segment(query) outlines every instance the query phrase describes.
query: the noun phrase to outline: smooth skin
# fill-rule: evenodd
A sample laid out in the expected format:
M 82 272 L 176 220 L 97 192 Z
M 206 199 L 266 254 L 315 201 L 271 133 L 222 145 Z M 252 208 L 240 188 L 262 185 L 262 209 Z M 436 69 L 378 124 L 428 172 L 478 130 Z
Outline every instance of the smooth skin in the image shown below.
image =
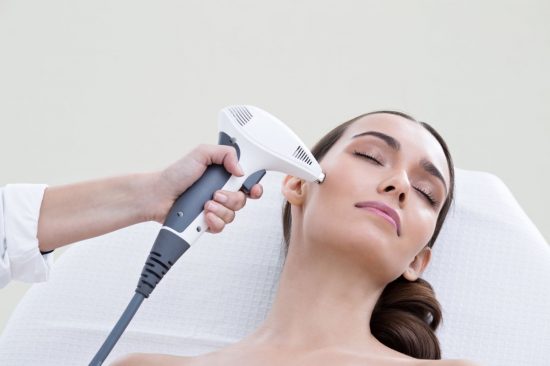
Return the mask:
M 244 174 L 239 164 L 235 149 L 229 146 L 215 145 L 200 145 L 182 158 L 162 171 L 128 175 L 66 185 L 46 188 L 40 210 L 38 225 L 39 248 L 43 253 L 74 242 L 101 235 L 131 225 L 147 221 L 156 221 L 162 224 L 176 198 L 199 179 L 210 164 L 221 164 L 233 175 L 240 176 Z M 247 198 L 243 192 L 232 192 L 219 190 L 215 194 L 213 199 L 205 203 L 205 219 L 211 233 L 220 233 L 226 225 L 232 222 L 237 211 L 244 207 Z M 259 198 L 262 194 L 262 186 L 257 184 L 251 189 L 250 198 Z
M 434 231 L 437 218 L 447 194 L 445 187 L 450 185 L 449 170 L 443 150 L 435 138 L 422 127 L 400 116 L 382 113 L 363 117 L 352 124 L 320 162 L 326 178 L 323 184 L 309 183 L 294 177 L 286 177 L 281 190 L 291 205 L 292 229 L 287 257 L 281 275 L 278 291 L 271 310 L 263 324 L 243 340 L 217 351 L 194 357 L 187 357 L 135 354 L 127 356 L 114 363 L 115 366 L 146 365 L 216 366 L 220 365 L 261 366 L 335 366 L 368 366 L 434 365 L 471 366 L 476 364 L 465 360 L 419 360 L 396 351 L 382 344 L 372 335 L 369 325 L 374 306 L 386 285 L 402 275 L 410 281 L 416 280 L 430 263 L 431 251 L 427 244 Z M 354 206 L 363 201 L 380 201 L 392 207 L 400 216 L 401 230 L 399 237 L 395 226 L 376 213 Z M 368 131 L 381 132 L 398 140 L 402 148 L 394 152 L 383 139 L 370 135 L 353 137 Z M 442 173 L 443 181 L 426 172 L 419 163 L 426 158 Z M 423 193 L 428 192 L 438 202 L 434 207 Z

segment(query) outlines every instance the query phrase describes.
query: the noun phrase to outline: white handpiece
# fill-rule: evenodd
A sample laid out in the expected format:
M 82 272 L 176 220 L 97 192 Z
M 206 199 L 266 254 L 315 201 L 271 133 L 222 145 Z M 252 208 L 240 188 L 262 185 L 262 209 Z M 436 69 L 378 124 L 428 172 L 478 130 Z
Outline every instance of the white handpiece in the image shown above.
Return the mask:
M 216 190 L 238 191 L 251 175 L 254 180 L 247 183 L 248 188 L 260 181 L 264 174 L 253 175 L 257 172 L 276 171 L 291 175 L 310 181 L 323 182 L 324 175 L 319 164 L 299 137 L 282 122 L 271 114 L 257 107 L 237 105 L 224 108 L 219 112 L 218 125 L 220 136 L 220 144 L 231 145 L 235 147 L 238 153 L 239 162 L 245 173 L 242 177 L 231 176 L 218 173 L 218 179 L 211 179 L 208 183 L 199 181 L 195 185 L 202 185 L 201 191 L 206 193 L 203 196 L 192 190 L 187 194 L 200 203 L 194 205 L 186 199 L 180 205 L 176 202 L 167 219 L 163 229 L 170 231 L 192 245 L 208 228 L 205 221 L 203 207 L 205 202 L 210 199 Z M 189 211 L 189 206 L 200 207 L 200 212 L 194 211 Z

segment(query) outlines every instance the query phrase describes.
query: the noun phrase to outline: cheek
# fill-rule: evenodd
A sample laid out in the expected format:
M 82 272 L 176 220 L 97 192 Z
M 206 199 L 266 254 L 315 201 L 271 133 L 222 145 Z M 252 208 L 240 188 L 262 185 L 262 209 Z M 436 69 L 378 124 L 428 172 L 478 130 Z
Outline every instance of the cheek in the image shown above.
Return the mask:
M 308 192 L 303 208 L 304 229 L 309 229 L 313 231 L 321 233 L 321 235 L 326 235 L 329 230 L 335 224 L 335 215 L 339 212 L 343 212 L 343 198 L 340 192 L 332 189 L 330 181 L 325 181 L 322 186 L 312 187 Z
M 303 208 L 303 233 L 306 239 L 319 243 L 340 243 L 350 237 L 350 228 L 353 223 L 349 222 L 350 216 L 353 212 L 353 194 L 349 193 L 346 177 L 341 177 L 336 170 L 327 171 L 327 178 L 321 185 L 313 184 L 309 185 Z
M 431 210 L 427 208 L 419 208 L 414 215 L 410 215 L 407 219 L 406 224 L 407 230 L 402 234 L 407 237 L 407 241 L 415 244 L 411 245 L 417 252 L 423 248 L 430 240 L 434 232 L 437 219 L 437 214 L 427 210 Z

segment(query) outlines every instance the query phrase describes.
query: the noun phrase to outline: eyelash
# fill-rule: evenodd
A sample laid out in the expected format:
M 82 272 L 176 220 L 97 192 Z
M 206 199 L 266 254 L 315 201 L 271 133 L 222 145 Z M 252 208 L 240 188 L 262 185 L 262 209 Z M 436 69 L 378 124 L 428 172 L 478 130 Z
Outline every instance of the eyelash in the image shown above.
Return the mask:
M 383 165 L 377 158 L 373 156 L 366 153 L 355 150 L 355 154 L 373 161 L 377 164 L 381 166 Z
M 436 207 L 439 203 L 434 197 L 431 191 L 425 191 L 417 187 L 414 187 L 417 191 L 421 193 L 429 202 L 431 206 Z M 379 166 L 383 166 L 383 164 L 375 157 L 366 153 L 355 150 L 354 154 L 364 158 L 365 158 L 374 162 Z
M 415 187 L 415 189 L 425 196 L 433 207 L 437 207 L 439 203 L 434 197 L 432 193 L 428 191 L 428 192 L 425 191 L 419 188 Z

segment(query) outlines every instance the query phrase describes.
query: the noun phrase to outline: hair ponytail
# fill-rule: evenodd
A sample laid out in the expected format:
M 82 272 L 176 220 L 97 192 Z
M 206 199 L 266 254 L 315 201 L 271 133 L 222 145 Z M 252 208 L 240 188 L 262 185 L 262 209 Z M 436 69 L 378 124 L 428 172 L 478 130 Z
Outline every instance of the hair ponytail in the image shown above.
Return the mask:
M 370 323 L 371 332 L 381 343 L 397 351 L 419 359 L 441 359 L 441 352 L 439 342 L 436 336 L 435 331 L 442 319 L 442 314 L 440 305 L 435 296 L 432 286 L 425 280 L 420 278 L 415 281 L 410 281 L 401 276 L 386 286 L 373 311 Z

